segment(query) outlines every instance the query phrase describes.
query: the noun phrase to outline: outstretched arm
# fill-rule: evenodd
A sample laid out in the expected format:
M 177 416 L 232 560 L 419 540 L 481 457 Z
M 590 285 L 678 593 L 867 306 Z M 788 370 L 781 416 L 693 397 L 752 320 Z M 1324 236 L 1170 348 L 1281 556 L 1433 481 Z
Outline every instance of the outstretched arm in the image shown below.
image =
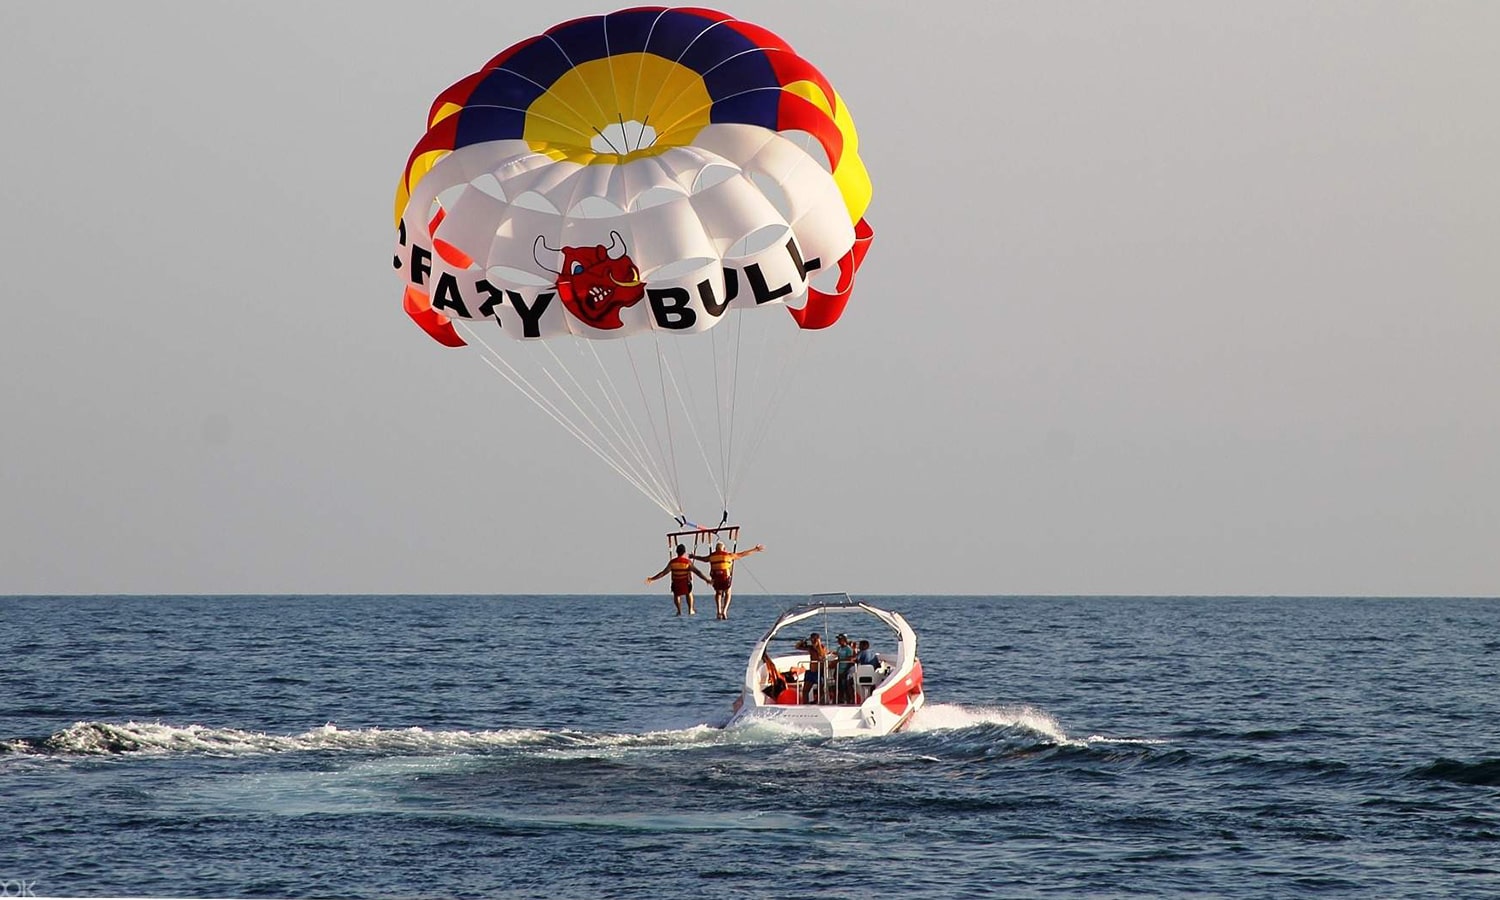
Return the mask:
M 662 577 L 667 574 L 670 569 L 670 563 L 656 574 L 645 579 L 645 583 L 649 584 Z
M 741 552 L 735 554 L 736 559 L 762 551 L 766 548 L 762 544 L 758 544 L 753 547 Z
M 706 583 L 712 583 L 708 577 L 694 565 L 691 570 L 698 578 Z

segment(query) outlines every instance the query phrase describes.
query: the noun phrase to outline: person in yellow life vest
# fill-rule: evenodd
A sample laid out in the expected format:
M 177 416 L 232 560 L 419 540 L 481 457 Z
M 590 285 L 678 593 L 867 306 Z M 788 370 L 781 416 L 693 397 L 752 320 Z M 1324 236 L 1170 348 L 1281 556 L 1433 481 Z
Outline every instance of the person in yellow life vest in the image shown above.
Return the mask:
M 764 546 L 759 544 L 743 552 L 732 552 L 727 550 L 723 542 L 718 542 L 712 552 L 705 556 L 693 556 L 692 559 L 708 562 L 710 566 L 711 583 L 714 589 L 717 614 L 716 619 L 726 620 L 731 598 L 732 574 L 734 561 L 745 556 L 765 550 Z
M 696 615 L 692 590 L 692 577 L 697 577 L 709 584 L 709 579 L 696 567 L 683 544 L 678 544 L 675 549 L 677 554 L 662 570 L 646 579 L 647 585 L 670 573 L 671 577 L 670 585 L 677 616 L 682 614 L 683 601 L 685 600 L 689 615 Z

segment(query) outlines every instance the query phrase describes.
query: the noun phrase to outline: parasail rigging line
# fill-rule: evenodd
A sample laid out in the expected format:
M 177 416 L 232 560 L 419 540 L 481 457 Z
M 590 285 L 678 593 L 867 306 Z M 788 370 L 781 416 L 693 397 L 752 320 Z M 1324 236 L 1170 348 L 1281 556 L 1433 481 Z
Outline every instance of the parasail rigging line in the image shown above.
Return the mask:
M 592 429 L 595 436 L 594 446 L 596 451 L 600 440 L 609 445 L 617 471 L 630 467 L 632 483 L 649 481 L 648 473 L 643 473 L 630 465 L 630 461 L 586 411 L 581 408 L 576 397 L 567 389 L 545 365 L 541 364 L 539 368 L 560 395 L 572 405 L 575 410 Z M 569 376 L 578 391 L 597 411 L 597 405 L 578 381 L 565 361 L 559 359 L 549 344 L 544 347 L 557 365 Z M 658 503 L 671 499 L 669 493 L 663 490 L 656 490 L 656 496 L 662 498 Z M 498 360 L 503 359 L 494 348 L 481 340 L 486 349 Z M 571 423 L 579 433 L 584 429 L 576 423 Z M 507 362 L 512 371 L 518 371 Z
M 670 506 L 620 466 L 598 447 L 559 411 L 548 402 L 531 394 L 522 385 L 524 378 L 517 379 L 497 365 L 497 361 L 481 356 L 483 361 L 535 403 L 559 424 L 651 501 L 669 515 L 672 515 Z
M 460 321 L 459 325 L 467 335 L 485 348 L 489 355 L 479 356 L 486 364 L 615 471 L 649 500 L 669 515 L 673 515 L 669 498 L 660 494 L 601 449 L 588 435 L 519 371 L 501 356 L 466 324 Z
M 679 472 L 677 464 L 675 441 L 673 436 L 672 423 L 667 396 L 665 369 L 665 356 L 661 348 L 660 330 L 652 328 L 652 334 L 655 341 L 658 372 L 658 381 L 660 385 L 663 418 L 667 439 L 667 447 L 669 454 L 669 471 L 671 472 L 676 495 L 680 498 L 681 494 Z M 686 513 L 679 504 L 679 513 Z
M 627 455 L 635 458 L 636 465 L 632 469 L 639 472 L 643 479 L 655 482 L 661 488 L 663 496 L 669 494 L 650 466 L 636 454 L 628 439 L 598 405 L 591 393 L 585 389 L 575 376 L 572 368 L 557 355 L 551 344 L 543 342 L 543 346 L 561 369 L 566 373 L 579 394 L 583 396 L 601 419 L 607 422 L 616 439 L 632 452 L 618 449 L 616 445 L 589 416 L 586 412 L 578 410 L 610 446 L 612 451 L 619 453 L 619 462 L 628 462 Z M 573 400 L 566 387 L 557 384 L 553 378 L 553 384 L 558 386 L 559 392 Z M 596 353 L 593 358 L 603 371 L 602 363 Z M 575 336 L 574 341 L 584 341 L 585 339 Z M 605 393 L 602 385 L 600 393 Z M 573 405 L 577 408 L 577 402 L 573 401 Z M 672 498 L 680 502 L 680 498 Z
M 651 454 L 634 416 L 629 415 L 629 410 L 612 374 L 600 356 L 595 342 L 584 341 L 591 353 L 598 371 L 607 385 L 607 391 L 601 384 L 601 390 L 616 419 L 628 432 L 631 445 L 636 456 L 653 474 L 653 480 L 666 494 L 666 476 L 661 470 L 659 459 Z M 677 506 L 681 508 L 680 497 Z
M 733 356 L 733 373 L 730 404 L 729 440 L 725 452 L 724 468 L 726 485 L 726 494 L 725 503 L 726 509 L 735 486 L 730 480 L 730 476 L 733 471 L 735 442 L 736 411 L 738 407 L 740 380 L 740 364 L 742 357 L 742 343 L 745 327 L 743 315 L 735 315 L 734 327 L 735 350 Z
M 494 352 L 492 348 L 487 348 L 494 357 L 480 356 L 487 364 L 551 417 L 571 435 L 603 460 L 629 483 L 660 507 L 667 509 L 669 499 L 659 491 L 653 490 L 634 473 L 630 472 L 611 457 L 556 405 L 511 364 Z M 555 381 L 548 372 L 549 380 Z
M 675 373 L 668 362 L 665 368 L 666 375 L 671 384 L 683 413 L 683 417 L 698 448 L 709 478 L 722 502 L 724 497 L 723 489 L 710 461 L 708 453 L 698 433 L 691 407 L 688 400 L 684 398 L 683 392 Z M 681 351 L 680 342 L 677 342 L 680 355 Z M 691 394 L 691 387 L 689 383 L 688 393 Z M 727 508 L 727 503 L 722 504 Z
M 744 573 L 757 583 L 763 593 L 768 594 L 772 593 L 756 575 L 753 570 L 747 568 Z M 737 565 L 736 570 L 736 575 L 740 571 Z M 737 538 L 736 538 L 735 546 L 737 550 Z
M 781 404 L 781 399 L 794 381 L 793 375 L 800 367 L 810 345 L 809 333 L 798 328 L 790 342 L 791 346 L 782 356 L 780 370 L 769 379 L 772 385 L 770 400 L 763 406 L 757 426 L 752 432 L 751 443 L 745 453 L 741 454 L 738 466 L 729 476 L 731 487 L 737 487 L 752 461 L 756 459 L 769 433 Z
M 664 460 L 668 458 L 666 447 L 663 443 L 661 432 L 657 425 L 656 418 L 653 414 L 651 402 L 648 398 L 635 356 L 633 344 L 627 341 L 625 347 L 641 401 L 641 407 L 645 413 L 657 446 L 657 459 Z M 668 513 L 680 520 L 686 521 L 679 494 L 676 513 Z M 675 478 L 675 467 L 670 474 Z M 668 443 L 670 443 L 670 432 L 668 432 Z
M 686 376 L 692 370 L 687 363 L 685 347 L 686 341 L 674 341 L 670 344 L 677 349 L 678 368 L 684 375 L 682 383 L 685 387 L 686 401 L 682 397 L 683 390 L 674 377 L 673 387 L 677 393 L 684 420 L 689 427 L 699 450 L 710 480 L 720 498 L 721 506 L 727 506 L 721 484 L 725 471 L 721 469 L 716 473 L 709 459 L 709 455 L 699 434 L 696 424 L 699 417 L 699 407 L 693 391 L 693 381 Z M 670 366 L 667 373 L 672 374 Z M 722 446 L 722 435 L 720 441 Z
M 731 444 L 730 460 L 726 464 L 727 492 L 733 497 L 740 483 L 740 471 L 747 464 L 743 461 L 753 455 L 754 448 L 758 447 L 768 425 L 770 410 L 764 404 L 757 410 L 751 409 L 751 423 L 758 426 L 751 430 L 750 447 L 739 448 L 743 451 L 737 460 L 733 451 L 738 445 Z M 789 351 L 770 339 L 771 321 L 764 318 L 759 323 L 759 347 L 764 348 L 753 354 L 754 364 L 749 381 L 748 394 L 753 397 L 761 397 L 761 377 L 772 347 L 778 348 L 778 355 L 784 360 Z M 739 392 L 741 381 L 740 361 L 744 359 L 742 344 L 744 332 L 750 326 L 742 319 L 736 323 L 735 391 Z M 769 404 L 779 401 L 778 393 L 771 389 Z
M 709 334 L 713 351 L 713 366 L 715 397 L 715 419 L 717 430 L 720 467 L 720 471 L 726 474 L 726 482 L 728 469 L 724 431 L 724 413 L 725 405 L 723 401 L 724 394 L 720 382 L 719 338 L 716 329 Z M 726 509 L 728 504 L 727 498 L 721 498 Z
M 608 445 L 612 453 L 617 454 L 614 459 L 618 467 L 626 467 L 630 463 L 604 433 L 602 428 L 589 416 L 588 412 L 582 409 L 576 397 L 563 385 L 559 382 L 552 372 L 544 367 L 543 373 L 562 397 L 568 400 L 575 410 L 592 429 L 594 433 Z M 572 373 L 559 361 L 565 372 L 571 377 Z M 637 478 L 641 477 L 639 472 L 632 472 Z M 579 390 L 583 391 L 580 385 Z

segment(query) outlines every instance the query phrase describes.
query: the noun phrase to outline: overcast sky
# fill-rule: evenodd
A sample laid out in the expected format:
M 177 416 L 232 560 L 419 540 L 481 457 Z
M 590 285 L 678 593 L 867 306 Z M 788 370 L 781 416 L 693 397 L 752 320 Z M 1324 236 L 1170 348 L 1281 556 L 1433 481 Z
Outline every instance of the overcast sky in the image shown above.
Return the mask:
M 845 320 L 819 338 L 801 373 L 818 391 L 788 400 L 734 513 L 767 552 L 741 564 L 742 592 L 1500 595 L 1500 3 L 729 2 L 719 8 L 776 30 L 832 80 L 852 110 L 873 181 L 875 242 Z M 392 191 L 434 95 L 509 44 L 606 3 L 9 3 L 0 28 L 0 272 L 0 593 L 660 592 L 640 580 L 660 566 L 669 520 L 500 381 L 472 378 L 477 359 L 433 343 L 404 316 L 390 263 Z

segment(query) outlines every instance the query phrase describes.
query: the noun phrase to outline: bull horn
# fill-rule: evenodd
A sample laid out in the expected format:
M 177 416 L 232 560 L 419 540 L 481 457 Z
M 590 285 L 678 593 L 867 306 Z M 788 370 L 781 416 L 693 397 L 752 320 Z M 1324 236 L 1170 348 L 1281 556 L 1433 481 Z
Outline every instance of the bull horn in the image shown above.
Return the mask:
M 547 246 L 543 236 L 538 235 L 533 245 L 533 257 L 538 266 L 544 270 L 556 275 L 560 275 L 559 271 L 549 266 L 541 260 L 538 251 L 538 246 L 554 254 L 560 251 Z
M 624 253 L 619 257 L 613 255 L 617 242 L 620 246 L 622 251 L 625 249 L 623 239 L 617 231 L 611 231 L 611 242 L 605 254 L 612 259 L 617 259 L 623 257 Z

